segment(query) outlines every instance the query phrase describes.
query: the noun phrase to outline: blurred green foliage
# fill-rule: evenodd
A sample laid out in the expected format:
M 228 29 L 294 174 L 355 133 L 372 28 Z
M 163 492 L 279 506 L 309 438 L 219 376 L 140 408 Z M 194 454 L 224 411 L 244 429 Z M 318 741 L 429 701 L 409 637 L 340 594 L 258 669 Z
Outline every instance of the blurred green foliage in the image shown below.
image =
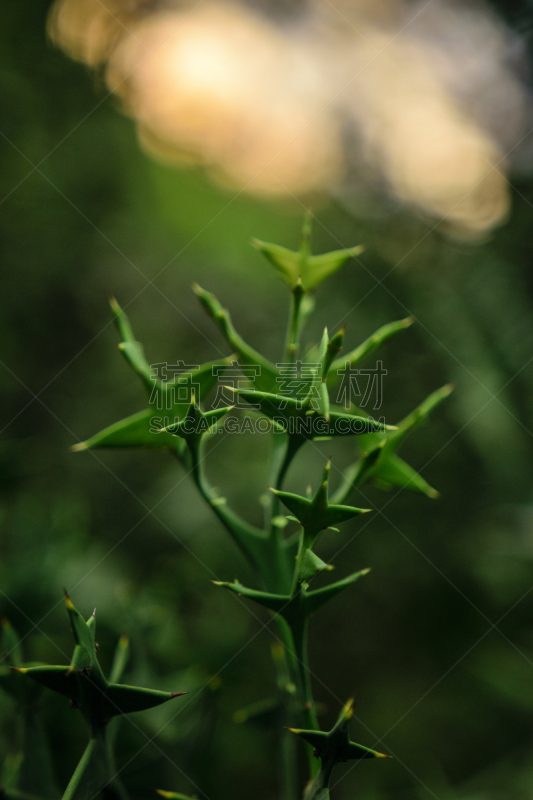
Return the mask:
M 208 509 L 199 508 L 192 484 L 162 454 L 124 451 L 73 456 L 67 447 L 139 407 L 141 391 L 118 352 L 105 295 L 112 292 L 127 311 L 151 362 L 174 356 L 196 364 L 220 357 L 222 348 L 217 329 L 206 320 L 190 288 L 193 279 L 216 293 L 245 337 L 276 362 L 283 346 L 281 315 L 286 289 L 247 242 L 251 237 L 297 246 L 302 209 L 294 200 L 275 206 L 216 190 L 198 174 L 174 171 L 148 160 L 138 148 L 132 126 L 86 71 L 48 46 L 44 32 L 48 1 L 2 6 L 0 83 L 4 112 L 1 128 L 0 215 L 3 273 L 1 298 L 2 382 L 0 608 L 23 637 L 25 659 L 53 663 L 70 647 L 60 593 L 64 585 L 86 617 L 98 606 L 101 664 L 108 671 L 117 635 L 128 633 L 133 643 L 128 683 L 189 691 L 191 700 L 180 714 L 168 704 L 141 715 L 142 731 L 124 723 L 118 754 L 119 767 L 131 760 L 123 778 L 135 797 L 147 796 L 138 787 L 159 786 L 218 799 L 274 796 L 273 741 L 261 726 L 234 724 L 233 712 L 264 697 L 263 687 L 273 681 L 265 616 L 208 583 L 237 571 L 246 579 L 246 565 Z M 323 728 L 331 728 L 346 697 L 356 692 L 353 738 L 396 755 L 387 770 L 347 765 L 333 796 L 429 798 L 529 797 L 533 765 L 533 496 L 533 384 L 532 179 L 520 179 L 509 222 L 482 246 L 453 244 L 425 222 L 400 209 L 369 220 L 355 219 L 333 202 L 316 210 L 315 253 L 364 242 L 367 251 L 322 287 L 323 318 L 312 319 L 310 336 L 319 337 L 325 318 L 347 326 L 346 351 L 387 321 L 413 315 L 417 322 L 383 350 L 386 377 L 383 411 L 390 422 L 400 419 L 441 383 L 454 381 L 455 395 L 434 417 L 426 435 L 407 440 L 403 454 L 442 495 L 436 502 L 418 494 L 368 492 L 353 501 L 379 510 L 325 540 L 321 556 L 327 560 L 342 548 L 342 575 L 373 567 L 354 597 L 340 596 L 312 626 L 311 665 L 321 677 L 314 690 L 324 709 Z M 227 458 L 248 465 L 232 501 L 252 522 L 262 508 L 247 508 L 244 499 L 265 486 L 263 442 L 242 435 L 211 454 L 212 481 L 228 492 Z M 44 694 L 41 701 L 58 785 L 65 786 L 85 744 L 85 732 L 69 707 Z M 0 694 L 0 751 L 8 767 L 18 755 L 14 700 Z M 288 488 L 302 494 L 310 468 L 318 479 L 328 445 L 293 468 Z M 335 450 L 336 459 L 349 464 L 348 452 Z

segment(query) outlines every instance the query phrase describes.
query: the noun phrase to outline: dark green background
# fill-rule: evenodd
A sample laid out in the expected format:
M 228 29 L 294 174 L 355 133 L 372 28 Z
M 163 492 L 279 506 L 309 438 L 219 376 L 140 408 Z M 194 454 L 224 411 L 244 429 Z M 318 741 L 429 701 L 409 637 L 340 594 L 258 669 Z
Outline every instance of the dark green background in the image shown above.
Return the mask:
M 200 794 L 187 775 L 213 800 L 276 797 L 274 740 L 269 730 L 232 723 L 233 711 L 271 692 L 270 631 L 260 629 L 268 617 L 211 585 L 211 578 L 250 580 L 246 566 L 218 523 L 199 502 L 190 480 L 164 455 L 131 451 L 70 454 L 69 446 L 143 406 L 143 392 L 120 355 L 107 301 L 110 292 L 125 306 L 150 361 L 207 361 L 229 352 L 189 289 L 193 280 L 216 292 L 245 336 L 274 360 L 280 360 L 288 298 L 285 286 L 247 242 L 253 236 L 295 247 L 302 211 L 294 201 L 272 206 L 215 189 L 199 174 L 174 171 L 149 160 L 138 148 L 134 128 L 94 77 L 48 45 L 44 31 L 48 2 L 28 0 L 0 9 L 2 121 L 0 125 L 1 327 L 2 383 L 0 609 L 25 637 L 26 657 L 64 664 L 71 647 L 61 588 L 87 616 L 97 605 L 102 663 L 108 664 L 118 634 L 132 635 L 131 682 L 178 691 L 189 687 L 190 697 L 123 723 L 119 763 L 134 759 L 123 774 L 135 797 L 152 797 L 151 786 Z M 384 414 L 396 422 L 436 387 L 453 380 L 457 391 L 404 447 L 403 455 L 442 493 L 437 502 L 406 491 L 387 494 L 372 488 L 353 501 L 379 510 L 322 539 L 321 557 L 336 559 L 338 577 L 371 565 L 371 575 L 331 603 L 312 623 L 311 661 L 326 726 L 353 691 L 357 702 L 353 739 L 395 754 L 395 761 L 362 763 L 347 773 L 334 790 L 334 798 L 530 797 L 533 774 L 533 407 L 532 180 L 512 176 L 512 215 L 483 246 L 458 245 L 399 208 L 372 222 L 354 219 L 334 203 L 318 208 L 313 241 L 315 252 L 365 242 L 368 250 L 322 287 L 311 333 L 347 322 L 347 346 L 353 346 L 383 323 L 414 313 L 418 324 L 384 347 Z M 210 461 L 211 479 L 249 519 L 260 519 L 258 497 L 266 485 L 267 440 L 245 436 L 224 441 Z M 54 750 L 58 782 L 64 787 L 82 751 L 86 736 L 81 718 L 59 698 L 46 696 L 42 707 Z M 300 455 L 288 484 L 298 492 L 317 482 L 329 446 Z M 0 757 L 14 749 L 13 705 L 0 697 Z M 527 28 L 527 6 L 515 6 L 512 23 Z M 346 447 L 332 449 L 342 466 L 350 459 Z M 221 684 L 202 689 L 214 674 Z

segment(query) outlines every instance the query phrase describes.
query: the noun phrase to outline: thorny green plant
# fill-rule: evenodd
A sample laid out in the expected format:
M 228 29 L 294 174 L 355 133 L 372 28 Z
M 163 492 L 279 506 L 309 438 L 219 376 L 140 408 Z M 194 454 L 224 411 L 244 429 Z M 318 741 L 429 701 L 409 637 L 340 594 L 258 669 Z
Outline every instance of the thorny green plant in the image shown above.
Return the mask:
M 397 485 L 436 498 L 437 492 L 396 453 L 405 438 L 451 391 L 450 385 L 437 390 L 396 426 L 373 418 L 362 408 L 331 403 L 331 392 L 338 387 L 343 369 L 352 369 L 388 339 L 413 324 L 412 317 L 384 325 L 354 350 L 341 357 L 344 328 L 330 338 L 326 328 L 318 345 L 301 356 L 299 341 L 313 306 L 316 287 L 362 249 L 358 247 L 312 256 L 310 249 L 310 216 L 306 217 L 298 252 L 254 239 L 253 243 L 281 275 L 290 289 L 291 303 L 283 363 L 274 364 L 248 345 L 235 330 L 229 314 L 214 296 L 198 286 L 193 287 L 203 307 L 226 341 L 232 354 L 165 381 L 155 374 L 122 309 L 113 298 L 111 305 L 121 337 L 120 351 L 142 382 L 149 398 L 145 409 L 109 427 L 72 449 L 81 450 L 97 447 L 146 447 L 170 452 L 191 476 L 197 489 L 253 568 L 258 588 L 247 587 L 238 582 L 215 581 L 216 585 L 269 609 L 278 627 L 280 645 L 272 648 L 277 675 L 277 696 L 238 712 L 241 720 L 275 711 L 279 726 L 280 797 L 289 800 L 302 795 L 298 777 L 298 737 L 306 751 L 307 777 L 304 800 L 328 800 L 331 775 L 339 762 L 387 756 L 350 741 L 347 729 L 354 701 L 347 701 L 334 727 L 327 733 L 320 730 L 311 682 L 308 655 L 308 619 L 332 598 L 370 572 L 364 569 L 317 589 L 310 586 L 316 575 L 332 568 L 314 550 L 322 532 L 368 511 L 345 504 L 352 492 L 370 481 L 385 488 Z M 37 693 L 43 686 L 67 696 L 82 713 L 89 728 L 89 742 L 62 800 L 92 800 L 104 786 L 121 800 L 128 797 L 114 770 L 112 746 L 118 716 L 168 701 L 176 695 L 117 684 L 125 663 L 127 644 L 121 639 L 109 682 L 104 676 L 96 658 L 93 615 L 86 623 L 66 596 L 67 608 L 76 645 L 70 666 L 21 665 L 20 645 L 6 622 L 3 647 L 10 652 L 13 671 L 1 668 L 0 685 L 17 697 L 24 721 L 26 750 L 40 752 L 36 778 L 34 756 L 28 755 L 9 774 L 4 798 L 58 797 L 45 756 L 45 747 L 35 713 Z M 260 529 L 237 514 L 210 484 L 206 476 L 206 443 L 225 421 L 233 406 L 202 410 L 201 401 L 225 371 L 237 365 L 242 372 L 237 387 L 231 387 L 237 406 L 248 405 L 248 416 L 268 422 L 273 440 L 270 496 L 264 527 Z M 339 488 L 329 497 L 330 458 L 316 492 L 305 497 L 283 490 L 284 481 L 293 459 L 308 442 L 339 437 L 355 437 L 359 456 L 343 475 Z M 164 426 L 154 412 L 164 410 L 171 423 Z M 184 798 L 183 794 L 161 791 L 166 798 Z M 290 534 L 290 523 L 297 523 L 299 530 Z M 21 677 L 32 678 L 34 684 L 26 685 Z
M 56 666 L 23 663 L 20 642 L 7 620 L 3 621 L 4 645 L 8 651 L 12 665 L 0 668 L 0 685 L 17 700 L 23 720 L 23 759 L 4 768 L 5 786 L 0 789 L 0 796 L 6 800 L 50 799 L 59 797 L 53 777 L 48 749 L 37 714 L 40 691 L 44 687 L 67 697 L 72 707 L 81 710 L 89 731 L 89 742 L 62 796 L 63 800 L 90 800 L 98 796 L 104 786 L 119 800 L 128 800 L 128 795 L 122 785 L 114 763 L 113 745 L 117 734 L 117 723 L 120 716 L 151 708 L 184 694 L 139 688 L 119 683 L 127 662 L 129 647 L 127 637 L 121 637 L 116 649 L 109 680 L 104 675 L 97 658 L 96 627 L 95 611 L 86 622 L 65 592 L 66 606 L 75 645 L 70 665 Z M 28 684 L 22 677 L 33 679 Z

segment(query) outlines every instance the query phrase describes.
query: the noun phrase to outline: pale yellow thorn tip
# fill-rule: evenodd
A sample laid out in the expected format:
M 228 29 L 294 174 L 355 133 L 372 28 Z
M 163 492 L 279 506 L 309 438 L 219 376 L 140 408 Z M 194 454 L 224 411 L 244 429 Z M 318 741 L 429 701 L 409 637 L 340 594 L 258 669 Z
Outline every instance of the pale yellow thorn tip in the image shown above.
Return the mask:
M 127 647 L 129 643 L 129 637 L 124 634 L 120 636 L 119 642 L 119 646 L 123 649 Z
M 223 388 L 230 390 L 235 393 L 237 393 L 238 389 L 237 391 L 234 387 L 230 386 L 223 385 Z
M 353 710 L 354 698 L 350 698 L 346 703 L 343 708 L 342 712 L 349 720 L 353 714 Z
M 23 668 L 10 666 L 9 668 L 14 671 L 15 671 L 19 672 L 23 674 L 27 673 L 29 668 Z
M 109 301 L 111 308 L 115 313 L 120 313 L 121 309 L 116 299 L 113 295 L 109 295 Z
M 79 452 L 85 450 L 89 448 L 89 445 L 85 442 L 81 442 L 74 445 L 73 445 L 69 448 L 71 452 Z

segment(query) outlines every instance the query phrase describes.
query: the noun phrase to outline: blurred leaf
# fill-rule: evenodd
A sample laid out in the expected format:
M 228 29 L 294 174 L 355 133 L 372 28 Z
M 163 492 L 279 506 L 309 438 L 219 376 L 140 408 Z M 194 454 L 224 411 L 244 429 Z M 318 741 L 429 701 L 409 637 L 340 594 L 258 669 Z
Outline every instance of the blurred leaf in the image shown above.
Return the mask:
M 238 596 L 244 596 L 271 610 L 276 613 L 280 613 L 284 611 L 291 599 L 289 595 L 279 595 L 272 593 L 251 589 L 242 585 L 239 581 L 236 580 L 233 582 L 213 581 L 214 584 L 228 589 Z
M 176 697 L 186 694 L 186 692 L 172 693 L 136 687 L 120 684 L 113 684 L 109 683 L 106 692 L 108 709 L 106 713 L 109 716 L 114 716 L 118 714 L 128 714 L 149 709 L 166 702 Z
M 159 383 L 151 395 L 149 408 L 128 417 L 104 429 L 87 440 L 72 447 L 72 451 L 79 451 L 95 447 L 146 447 L 167 450 L 183 455 L 185 448 L 181 441 L 164 432 L 160 432 L 164 425 L 164 419 L 170 419 L 174 424 L 184 418 L 188 411 L 193 397 L 199 400 L 213 387 L 217 380 L 216 370 L 226 368 L 231 363 L 229 359 L 224 359 L 205 364 L 193 371 L 166 383 Z
M 329 340 L 324 358 L 320 361 L 323 365 L 322 374 L 323 378 L 327 378 L 328 374 L 334 363 L 336 357 L 342 348 L 344 339 L 345 329 L 345 325 Z
M 23 661 L 22 649 L 19 638 L 10 623 L 8 619 L 4 617 L 1 622 L 2 630 L 2 636 L 1 640 L 2 650 L 2 656 L 0 663 L 6 661 L 14 666 L 20 666 Z
M 169 434 L 150 432 L 154 413 L 152 409 L 147 409 L 124 419 L 104 429 L 84 442 L 74 445 L 71 449 L 75 452 L 95 447 L 144 447 L 173 450 L 180 445 Z
M 67 696 L 73 705 L 81 710 L 91 731 L 104 728 L 113 716 L 147 709 L 168 701 L 184 693 L 165 692 L 122 685 L 107 681 L 102 672 L 98 660 L 90 626 L 83 619 L 66 594 L 66 604 L 76 645 L 73 660 L 70 667 L 54 666 L 44 666 L 24 668 L 14 668 L 18 674 L 28 677 L 41 685 Z
M 93 679 L 102 679 L 103 677 L 96 655 L 96 650 L 93 632 L 95 623 L 95 611 L 86 623 L 81 616 L 72 603 L 67 593 L 65 591 L 65 598 L 66 606 L 69 617 L 72 633 L 77 646 L 74 651 L 70 669 L 79 671 L 86 670 L 94 671 Z
M 397 486 L 409 489 L 423 493 L 433 499 L 437 498 L 439 494 L 419 473 L 402 459 L 392 452 L 375 470 L 373 476 L 378 486 L 382 485 L 386 488 Z
M 343 370 L 348 365 L 352 366 L 358 363 L 375 350 L 383 343 L 396 334 L 404 330 L 412 325 L 414 321 L 413 317 L 386 324 L 380 328 L 359 346 L 341 358 L 332 363 L 327 385 L 331 388 L 338 383 Z
M 307 614 L 313 613 L 329 600 L 370 572 L 369 568 L 354 573 L 343 579 L 314 591 L 306 592 L 306 610 Z
M 251 704 L 234 712 L 233 717 L 233 722 L 240 724 L 246 723 L 251 721 L 255 723 L 269 727 L 273 727 L 279 724 L 279 719 L 283 709 L 279 699 L 273 698 L 267 698 Z
M 261 390 L 272 391 L 276 386 L 276 380 L 279 374 L 276 366 L 249 345 L 242 339 L 233 326 L 229 312 L 223 307 L 215 296 L 194 283 L 193 288 L 205 310 L 218 327 L 231 348 L 236 352 L 242 364 L 258 368 L 257 374 L 248 378 L 251 383 Z
M 2 621 L 2 638 L 1 638 L 3 657 L 0 663 L 0 687 L 12 696 L 24 710 L 35 705 L 41 693 L 40 688 L 19 680 L 17 675 L 10 667 L 24 666 L 22 648 L 18 635 L 5 617 Z
M 311 255 L 309 244 L 311 229 L 311 217 L 307 216 L 304 221 L 301 245 L 299 251 L 293 251 L 278 245 L 261 241 L 257 239 L 252 239 L 252 245 L 261 252 L 280 274 L 293 290 L 300 279 L 305 290 L 310 290 L 315 288 L 324 280 L 339 269 L 348 258 L 354 257 L 363 252 L 364 247 L 360 246 L 334 251 L 320 255 Z
M 130 651 L 129 641 L 128 637 L 123 635 L 120 638 L 116 648 L 109 678 L 110 682 L 117 683 L 122 677 L 128 662 Z
M 428 416 L 453 390 L 453 386 L 447 385 L 433 393 L 409 415 L 398 424 L 397 430 L 387 433 L 376 433 L 369 436 L 362 435 L 359 440 L 362 449 L 368 455 L 380 448 L 380 452 L 373 467 L 368 470 L 367 476 L 386 486 L 394 485 L 407 488 L 421 492 L 432 498 L 438 497 L 438 492 L 434 489 L 412 468 L 396 454 L 407 435 L 415 428 L 425 422 Z
M 48 800 L 53 800 L 59 797 L 59 793 L 56 787 L 52 766 L 50 750 L 41 722 L 34 713 L 25 712 L 23 723 L 24 728 L 23 743 L 24 757 L 22 761 L 18 778 L 18 788 L 21 792 Z
M 124 357 L 133 370 L 139 375 L 149 394 L 150 394 L 156 382 L 153 376 L 151 367 L 145 358 L 142 344 L 136 341 L 129 321 L 125 313 L 121 308 L 115 298 L 111 296 L 110 304 L 115 317 L 115 322 L 123 341 L 119 344 L 119 348 Z

